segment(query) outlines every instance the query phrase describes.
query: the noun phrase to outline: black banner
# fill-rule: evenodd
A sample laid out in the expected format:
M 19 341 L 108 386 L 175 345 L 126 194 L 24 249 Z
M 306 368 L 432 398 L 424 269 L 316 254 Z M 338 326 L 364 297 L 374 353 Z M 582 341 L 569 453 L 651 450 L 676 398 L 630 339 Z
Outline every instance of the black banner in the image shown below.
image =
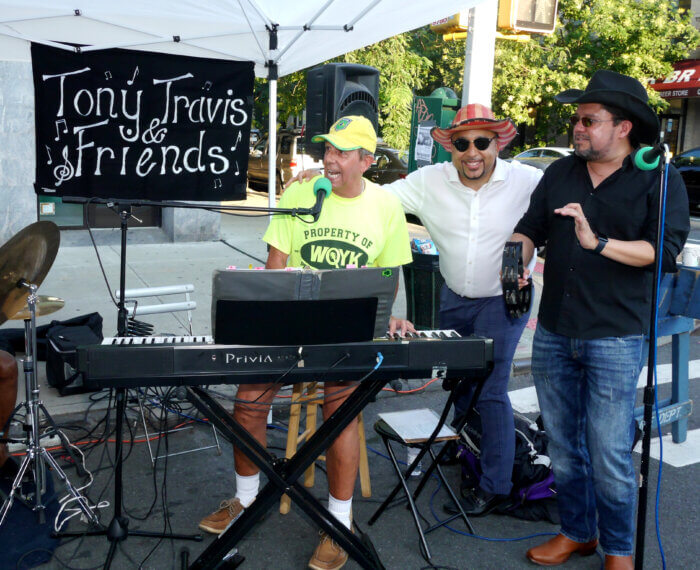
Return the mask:
M 32 48 L 36 125 L 36 192 L 43 195 L 156 200 L 181 200 L 204 201 L 239 200 L 245 198 L 253 97 L 253 63 L 229 61 L 114 49 L 79 53 L 33 44 Z

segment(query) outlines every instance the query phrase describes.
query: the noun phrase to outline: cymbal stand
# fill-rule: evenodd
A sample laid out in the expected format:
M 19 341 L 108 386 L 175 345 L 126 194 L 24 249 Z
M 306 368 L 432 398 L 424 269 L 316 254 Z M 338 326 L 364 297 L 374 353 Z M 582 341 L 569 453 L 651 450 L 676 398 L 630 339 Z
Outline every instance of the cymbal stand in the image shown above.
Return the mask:
M 40 392 L 35 366 L 36 342 L 36 326 L 35 315 L 37 296 L 37 286 L 21 279 L 16 286 L 28 288 L 30 292 L 27 301 L 30 317 L 24 320 L 25 328 L 25 357 L 23 361 L 26 401 L 17 408 L 25 407 L 24 431 L 27 435 L 27 451 L 12 485 L 11 490 L 0 511 L 0 525 L 2 525 L 14 501 L 15 496 L 20 488 L 22 480 L 31 463 L 34 486 L 34 509 L 37 513 L 40 525 L 45 523 L 45 506 L 43 502 L 43 494 L 45 490 L 45 467 L 49 467 L 62 481 L 89 521 L 97 526 L 98 519 L 91 509 L 85 497 L 72 485 L 67 476 L 50 453 L 41 446 L 41 436 L 39 432 L 39 417 L 41 413 L 49 421 L 55 433 L 59 435 L 65 448 L 70 449 L 67 439 L 61 433 L 39 398 Z

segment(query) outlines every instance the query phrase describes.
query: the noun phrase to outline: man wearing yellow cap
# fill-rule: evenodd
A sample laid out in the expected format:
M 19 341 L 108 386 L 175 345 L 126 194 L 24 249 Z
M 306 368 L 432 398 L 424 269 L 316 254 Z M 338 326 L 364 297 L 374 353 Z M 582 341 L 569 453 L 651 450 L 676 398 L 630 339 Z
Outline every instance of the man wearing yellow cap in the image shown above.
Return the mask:
M 513 319 L 506 309 L 499 275 L 504 245 L 518 219 L 527 208 L 530 196 L 542 175 L 541 171 L 520 163 L 501 160 L 497 155 L 516 137 L 516 130 L 510 118 L 497 119 L 488 107 L 472 102 L 458 110 L 451 126 L 431 129 L 431 137 L 451 154 L 452 161 L 425 166 L 384 188 L 399 198 L 405 212 L 418 216 L 440 252 L 440 270 L 445 282 L 441 292 L 440 329 L 455 329 L 464 336 L 474 334 L 494 339 L 494 368 L 485 382 L 476 406 L 482 425 L 480 466 L 483 474 L 476 490 L 462 497 L 463 511 L 473 516 L 486 515 L 509 501 L 515 449 L 513 413 L 508 395 L 508 385 L 514 353 L 530 313 Z M 455 414 L 458 418 L 467 409 L 474 386 L 469 384 L 460 389 L 455 406 Z M 445 509 L 454 514 L 454 505 L 446 502 Z M 529 268 L 534 269 L 535 258 Z
M 263 238 L 270 246 L 266 269 L 282 269 L 287 266 L 320 269 L 371 266 L 395 267 L 410 262 L 412 258 L 404 214 L 399 199 L 362 177 L 373 162 L 376 145 L 376 134 L 370 120 L 359 116 L 348 116 L 338 120 L 327 134 L 315 136 L 313 142 L 325 141 L 324 168 L 333 190 L 325 200 L 318 220 L 312 223 L 283 215 L 274 216 Z M 326 456 L 329 487 L 329 512 L 351 529 L 351 504 L 359 463 L 359 439 L 356 418 L 337 438 L 328 449 Z M 204 531 L 219 534 L 254 501 L 259 489 L 259 470 L 241 451 L 234 447 L 236 493 L 233 499 L 224 501 L 218 510 L 204 518 L 199 525 Z M 264 446 L 266 441 L 266 417 L 279 386 L 270 384 L 240 385 L 233 417 Z M 341 568 L 348 559 L 347 553 L 323 532 L 321 540 L 309 563 L 309 567 L 318 570 L 327 570 Z M 285 208 L 311 208 L 316 201 L 314 186 L 317 177 L 307 182 L 294 184 L 282 196 L 279 206 Z M 352 394 L 354 383 L 326 382 L 324 389 L 326 399 L 322 409 L 325 420 Z M 389 332 L 414 331 L 413 326 L 407 321 L 390 317 Z M 243 405 L 240 401 L 256 403 Z

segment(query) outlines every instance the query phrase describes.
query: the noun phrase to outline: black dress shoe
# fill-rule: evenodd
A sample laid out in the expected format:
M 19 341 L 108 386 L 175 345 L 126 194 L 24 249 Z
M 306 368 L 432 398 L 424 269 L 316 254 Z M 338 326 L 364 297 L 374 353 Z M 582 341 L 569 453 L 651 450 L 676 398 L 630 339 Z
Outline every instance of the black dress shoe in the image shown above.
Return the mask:
M 465 514 L 476 517 L 481 516 L 485 516 L 509 500 L 509 495 L 493 494 L 485 491 L 479 487 L 474 491 L 465 497 L 459 498 L 459 501 Z M 457 507 L 451 502 L 443 504 L 443 510 L 447 513 L 452 515 L 459 514 Z

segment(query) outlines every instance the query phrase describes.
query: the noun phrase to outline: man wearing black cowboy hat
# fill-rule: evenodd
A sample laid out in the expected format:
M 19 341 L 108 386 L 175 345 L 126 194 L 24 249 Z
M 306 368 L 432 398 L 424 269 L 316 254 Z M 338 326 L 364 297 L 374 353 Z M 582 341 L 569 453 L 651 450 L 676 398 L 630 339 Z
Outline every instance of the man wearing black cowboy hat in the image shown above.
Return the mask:
M 533 347 L 532 370 L 546 430 L 557 488 L 562 531 L 547 543 L 530 549 L 526 556 L 537 565 L 556 565 L 565 562 L 572 554 L 593 555 L 600 539 L 607 569 L 632 568 L 635 508 L 637 489 L 631 452 L 637 379 L 640 371 L 643 342 L 648 326 L 658 210 L 658 172 L 641 171 L 633 165 L 632 156 L 639 143 L 655 144 L 660 129 L 657 117 L 647 103 L 647 91 L 637 80 L 611 71 L 597 71 L 584 91 L 571 89 L 556 95 L 558 102 L 578 105 L 572 119 L 575 154 L 550 165 L 534 192 L 528 210 L 518 223 L 511 239 L 522 241 L 525 261 L 531 257 L 535 247 L 547 245 L 543 290 Z M 662 265 L 663 271 L 675 271 L 675 259 L 682 248 L 689 231 L 688 201 L 685 187 L 677 171 L 670 168 Z

